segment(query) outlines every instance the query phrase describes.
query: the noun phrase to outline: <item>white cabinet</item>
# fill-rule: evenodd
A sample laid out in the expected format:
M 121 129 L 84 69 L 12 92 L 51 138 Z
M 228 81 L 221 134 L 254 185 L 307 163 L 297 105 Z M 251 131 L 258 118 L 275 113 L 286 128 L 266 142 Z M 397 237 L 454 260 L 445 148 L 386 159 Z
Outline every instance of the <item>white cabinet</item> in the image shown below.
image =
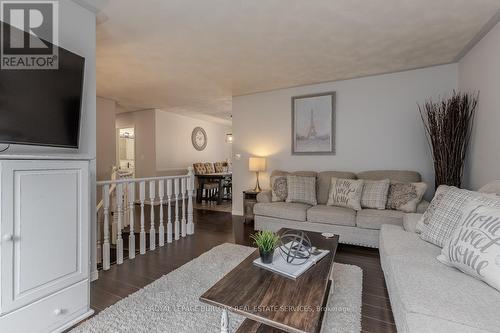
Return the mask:
M 91 313 L 89 307 L 89 223 L 90 219 L 89 166 L 87 161 L 8 160 L 0 162 L 0 294 L 0 332 L 8 332 L 13 330 L 27 332 L 48 332 L 57 331 Z

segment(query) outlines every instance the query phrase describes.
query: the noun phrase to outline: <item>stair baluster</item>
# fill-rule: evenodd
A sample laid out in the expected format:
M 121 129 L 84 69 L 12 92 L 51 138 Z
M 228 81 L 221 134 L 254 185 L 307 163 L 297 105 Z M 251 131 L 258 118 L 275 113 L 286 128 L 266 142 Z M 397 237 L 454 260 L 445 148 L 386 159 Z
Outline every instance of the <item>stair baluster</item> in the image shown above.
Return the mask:
M 134 259 L 135 257 L 135 243 L 134 222 L 135 224 L 134 217 L 134 213 L 135 191 L 135 184 L 136 183 L 132 182 L 128 184 L 128 198 L 129 204 L 128 202 L 129 210 L 129 231 L 130 229 L 129 236 L 129 259 Z
M 122 235 L 123 213 L 123 183 L 118 183 L 116 189 L 116 198 L 118 218 L 117 221 L 117 238 L 116 242 L 117 256 L 117 264 L 123 264 L 123 242 Z
M 164 180 L 159 180 L 158 187 L 159 185 L 158 191 L 160 207 L 160 211 L 159 213 L 160 217 L 159 226 L 159 238 L 158 245 L 161 247 L 165 246 L 164 245 L 164 232 L 165 234 L 164 225 L 163 202 L 164 198 Z
M 167 213 L 168 217 L 167 222 L 167 243 L 172 243 L 172 232 L 173 232 L 172 228 L 171 207 L 172 187 L 172 179 L 168 179 L 167 182 L 167 203 L 168 201 L 167 208 Z
M 145 223 L 144 209 L 145 193 L 145 182 L 141 180 L 140 185 L 140 205 L 141 209 L 140 224 L 140 254 L 145 254 L 146 252 L 146 244 Z
M 150 251 L 155 250 L 156 246 L 155 241 L 156 234 L 154 220 L 155 222 L 154 204 L 156 192 L 155 189 L 155 181 L 150 181 L 149 184 L 149 194 L 151 209 L 150 211 L 151 215 L 150 229 L 149 233 L 150 239 L 149 238 L 150 247 Z
M 182 237 L 186 237 L 186 211 L 185 206 L 186 192 L 186 178 L 182 178 L 181 180 L 182 198 L 182 210 L 181 229 L 181 235 Z
M 103 187 L 103 203 L 104 225 L 103 235 L 104 240 L 103 245 L 103 269 L 107 271 L 110 267 L 110 251 L 109 218 L 109 190 L 110 186 L 106 184 Z
M 179 240 L 180 236 L 180 228 L 179 222 L 180 224 L 179 217 L 179 205 L 180 193 L 179 178 L 175 178 L 174 180 L 174 184 L 175 210 L 174 233 L 174 238 L 175 240 Z
M 193 167 L 190 166 L 188 169 L 188 190 L 188 213 L 187 230 L 187 234 L 190 235 L 194 234 L 193 213 L 193 200 L 194 182 L 194 178 Z

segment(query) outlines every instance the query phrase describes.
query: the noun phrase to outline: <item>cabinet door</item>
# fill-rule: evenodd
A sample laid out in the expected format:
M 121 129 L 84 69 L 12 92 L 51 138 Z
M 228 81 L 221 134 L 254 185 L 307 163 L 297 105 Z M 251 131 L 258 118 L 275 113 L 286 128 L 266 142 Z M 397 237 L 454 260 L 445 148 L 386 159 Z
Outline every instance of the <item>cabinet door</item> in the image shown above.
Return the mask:
M 88 162 L 76 161 L 0 161 L 1 175 L 1 221 L 0 225 L 1 245 L 0 255 L 1 265 L 1 312 L 6 313 L 53 293 L 88 277 L 89 263 L 89 181 Z

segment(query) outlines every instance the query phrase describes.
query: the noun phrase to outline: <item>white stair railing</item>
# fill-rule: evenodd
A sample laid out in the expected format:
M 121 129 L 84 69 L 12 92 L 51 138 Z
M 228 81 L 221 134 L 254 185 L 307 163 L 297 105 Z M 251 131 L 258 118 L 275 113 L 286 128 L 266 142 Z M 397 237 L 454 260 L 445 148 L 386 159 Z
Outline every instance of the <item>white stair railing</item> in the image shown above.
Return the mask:
M 98 261 L 104 270 L 108 270 L 111 265 L 111 248 L 115 243 L 116 255 L 116 262 L 119 266 L 124 260 L 124 242 L 122 238 L 123 232 L 129 232 L 128 243 L 128 259 L 134 259 L 136 255 L 135 220 L 136 189 L 138 188 L 138 201 L 140 209 L 139 254 L 145 254 L 147 250 L 152 251 L 182 237 L 194 234 L 193 208 L 194 175 L 192 167 L 188 167 L 188 174 L 177 176 L 154 177 L 148 178 L 128 178 L 97 182 L 98 190 L 102 192 L 102 199 L 97 208 L 97 229 L 98 233 L 97 240 Z M 149 226 L 148 230 L 149 236 L 149 249 L 146 244 L 146 226 L 145 211 L 146 199 L 149 199 L 150 211 Z M 164 223 L 164 207 L 167 211 L 166 233 Z M 159 206 L 159 215 L 155 215 L 155 205 Z M 172 204 L 176 205 L 172 216 Z M 155 241 L 158 232 L 158 242 Z

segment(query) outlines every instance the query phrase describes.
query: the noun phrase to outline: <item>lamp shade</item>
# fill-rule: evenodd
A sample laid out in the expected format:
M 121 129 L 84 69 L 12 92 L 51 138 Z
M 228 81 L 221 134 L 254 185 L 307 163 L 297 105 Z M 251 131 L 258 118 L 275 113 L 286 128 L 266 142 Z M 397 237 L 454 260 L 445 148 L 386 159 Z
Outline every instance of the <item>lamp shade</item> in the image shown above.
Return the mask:
M 249 160 L 249 171 L 256 172 L 265 171 L 266 167 L 266 159 L 262 157 L 250 157 Z

